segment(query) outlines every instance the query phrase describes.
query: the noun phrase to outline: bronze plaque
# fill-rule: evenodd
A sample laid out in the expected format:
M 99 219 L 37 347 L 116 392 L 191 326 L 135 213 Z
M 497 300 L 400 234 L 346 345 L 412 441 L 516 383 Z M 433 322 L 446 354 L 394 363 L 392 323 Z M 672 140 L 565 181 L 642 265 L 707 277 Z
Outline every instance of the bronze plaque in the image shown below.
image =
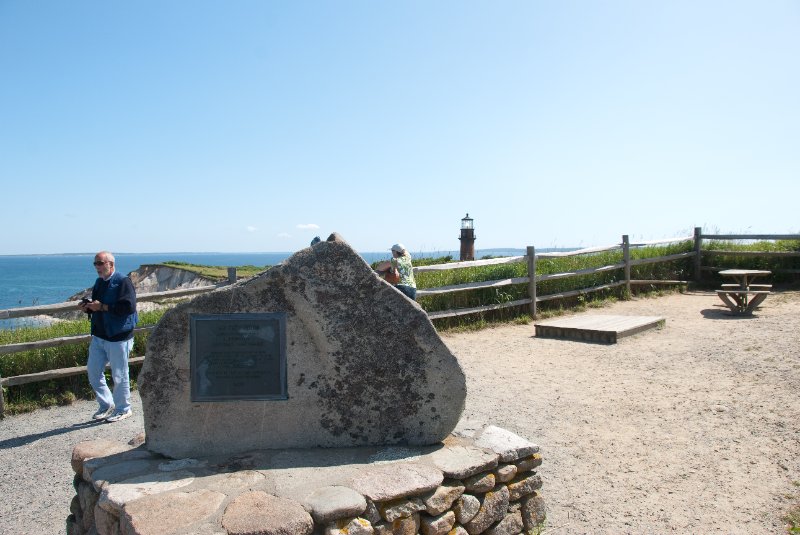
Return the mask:
M 192 402 L 242 400 L 288 400 L 286 365 L 286 313 L 250 313 L 246 314 L 214 314 L 208 315 L 190 314 L 190 344 L 191 398 Z

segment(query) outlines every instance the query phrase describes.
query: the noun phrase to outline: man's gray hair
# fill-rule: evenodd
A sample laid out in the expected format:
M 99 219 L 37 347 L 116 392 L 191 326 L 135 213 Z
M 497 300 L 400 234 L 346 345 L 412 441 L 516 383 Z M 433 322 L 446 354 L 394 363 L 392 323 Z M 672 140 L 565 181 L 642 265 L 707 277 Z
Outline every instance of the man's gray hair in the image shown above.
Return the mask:
M 97 253 L 95 256 L 96 257 L 102 256 L 105 257 L 106 261 L 110 262 L 115 264 L 115 258 L 113 254 L 109 251 L 104 250 Z

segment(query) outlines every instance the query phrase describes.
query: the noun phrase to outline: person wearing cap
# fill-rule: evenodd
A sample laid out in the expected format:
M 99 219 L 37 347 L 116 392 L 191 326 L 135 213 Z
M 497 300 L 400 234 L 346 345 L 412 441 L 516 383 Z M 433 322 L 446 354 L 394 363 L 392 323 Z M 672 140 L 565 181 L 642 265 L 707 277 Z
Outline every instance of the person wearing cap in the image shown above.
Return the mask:
M 413 268 L 410 255 L 403 244 L 397 243 L 391 247 L 393 257 L 390 261 L 386 261 L 379 263 L 376 269 L 379 271 L 384 271 L 392 267 L 396 268 L 400 275 L 400 280 L 395 287 L 408 297 L 414 301 L 417 289 L 413 273 Z

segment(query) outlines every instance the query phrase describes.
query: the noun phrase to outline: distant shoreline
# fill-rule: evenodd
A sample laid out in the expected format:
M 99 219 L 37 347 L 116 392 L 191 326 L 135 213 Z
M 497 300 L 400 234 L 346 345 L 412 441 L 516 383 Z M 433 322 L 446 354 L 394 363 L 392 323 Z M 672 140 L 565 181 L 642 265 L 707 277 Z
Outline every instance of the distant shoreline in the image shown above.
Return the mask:
M 174 251 L 170 252 L 114 252 L 114 256 L 153 256 L 176 255 L 180 256 L 197 255 L 221 256 L 228 255 L 267 255 L 290 256 L 298 251 L 230 252 L 197 252 Z M 0 257 L 40 257 L 44 256 L 53 257 L 93 256 L 97 252 L 77 252 L 75 253 L 24 253 L 0 254 Z M 526 248 L 489 248 L 485 249 L 476 249 L 476 257 L 502 253 L 502 256 L 517 256 L 526 254 Z M 434 257 L 439 256 L 456 256 L 461 253 L 456 250 L 440 250 L 435 251 L 410 251 L 412 256 Z M 575 247 L 554 247 L 552 248 L 538 248 L 539 252 L 558 252 L 569 251 L 579 249 Z M 358 252 L 362 255 L 388 255 L 388 249 L 386 252 L 380 251 L 374 251 Z

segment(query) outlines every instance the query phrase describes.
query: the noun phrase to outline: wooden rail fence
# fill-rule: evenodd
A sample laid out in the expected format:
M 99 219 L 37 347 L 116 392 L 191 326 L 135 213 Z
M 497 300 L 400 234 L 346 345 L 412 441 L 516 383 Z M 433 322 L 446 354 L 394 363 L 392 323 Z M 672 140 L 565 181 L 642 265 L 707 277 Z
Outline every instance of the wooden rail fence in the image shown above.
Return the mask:
M 695 229 L 693 235 L 668 239 L 631 243 L 628 235 L 623 235 L 620 243 L 565 252 L 552 252 L 536 253 L 534 246 L 526 247 L 526 255 L 414 267 L 415 273 L 440 271 L 502 264 L 527 263 L 527 276 L 422 289 L 417 290 L 417 296 L 433 295 L 523 284 L 528 284 L 528 297 L 510 302 L 427 313 L 431 320 L 472 314 L 514 307 L 528 306 L 532 317 L 536 317 L 538 303 L 556 299 L 561 299 L 624 286 L 629 293 L 632 285 L 689 284 L 687 280 L 637 280 L 631 278 L 631 267 L 645 264 L 669 262 L 692 257 L 694 280 L 699 283 L 703 271 L 716 272 L 730 267 L 702 266 L 702 258 L 726 255 L 776 257 L 800 257 L 800 252 L 718 251 L 702 250 L 702 240 L 800 240 L 800 234 L 760 234 L 720 235 L 702 234 L 700 227 Z M 615 264 L 567 272 L 536 275 L 537 259 L 593 254 L 615 250 L 622 251 L 622 261 Z M 622 278 L 610 283 L 558 293 L 543 295 L 537 294 L 537 286 L 540 282 L 601 273 L 622 270 Z M 0 418 L 4 411 L 3 387 L 61 378 L 86 373 L 86 366 L 81 366 L 4 378 L 0 377 Z M 86 342 L 92 337 L 88 334 L 24 343 L 0 345 L 0 356 L 31 350 Z M 631 260 L 630 251 L 634 248 L 688 241 L 694 241 L 693 251 L 656 257 Z M 18 318 L 72 311 L 77 308 L 74 302 L 0 310 L 0 319 Z M 228 268 L 229 281 L 224 284 L 137 295 L 137 300 L 142 302 L 189 296 L 211 291 L 236 280 L 235 268 Z M 141 364 L 145 356 L 131 358 L 131 364 Z M 154 326 L 137 327 L 136 332 L 152 331 Z M 784 273 L 800 273 L 799 269 L 775 270 Z

